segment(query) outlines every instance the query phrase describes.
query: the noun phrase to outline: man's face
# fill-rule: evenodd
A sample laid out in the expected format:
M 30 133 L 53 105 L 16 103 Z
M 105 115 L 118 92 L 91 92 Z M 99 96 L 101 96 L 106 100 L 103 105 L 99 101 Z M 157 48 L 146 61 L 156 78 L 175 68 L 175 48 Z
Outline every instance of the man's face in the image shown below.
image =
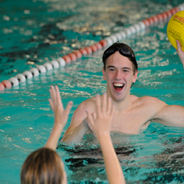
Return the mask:
M 133 72 L 133 65 L 131 61 L 126 57 L 122 55 L 117 51 L 107 59 L 106 63 L 106 67 L 105 71 L 103 68 L 103 76 L 105 81 L 106 79 L 107 83 L 107 94 L 109 94 L 113 100 L 118 101 L 122 101 L 129 95 L 132 82 L 134 83 L 136 81 L 137 77 L 138 71 Z

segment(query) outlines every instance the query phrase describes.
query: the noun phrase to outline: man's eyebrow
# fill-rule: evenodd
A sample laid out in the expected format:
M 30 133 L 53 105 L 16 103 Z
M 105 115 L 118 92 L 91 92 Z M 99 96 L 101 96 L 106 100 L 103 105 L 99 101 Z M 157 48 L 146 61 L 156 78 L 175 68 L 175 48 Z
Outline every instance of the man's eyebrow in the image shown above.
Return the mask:
M 112 65 L 108 66 L 106 67 L 108 68 L 115 68 L 115 66 L 110 66 Z
M 111 65 L 106 67 L 108 68 L 106 69 L 111 68 L 117 68 L 115 66 Z M 132 70 L 130 69 L 132 68 L 126 67 L 122 67 L 122 69 Z
M 130 70 L 132 69 L 128 67 L 124 67 L 121 69 L 126 69 Z

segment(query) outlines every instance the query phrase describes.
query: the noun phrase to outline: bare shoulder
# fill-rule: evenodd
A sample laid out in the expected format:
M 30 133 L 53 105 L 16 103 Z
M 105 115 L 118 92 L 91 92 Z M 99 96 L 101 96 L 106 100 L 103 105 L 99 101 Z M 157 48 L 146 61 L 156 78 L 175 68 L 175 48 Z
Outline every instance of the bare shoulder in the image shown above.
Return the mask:
M 95 97 L 93 97 L 91 98 L 86 100 L 81 103 L 78 107 L 78 109 L 83 110 L 84 109 L 89 111 L 94 110 L 95 104 Z
M 65 133 L 66 134 L 71 131 L 76 127 L 82 123 L 83 121 L 87 116 L 86 110 L 87 111 L 90 113 L 94 112 L 95 106 L 95 99 L 93 98 L 91 98 L 86 100 L 82 102 L 81 102 L 74 112 L 72 118 L 71 123 L 69 127 Z
M 88 111 L 90 113 L 94 112 L 95 106 L 95 99 L 93 98 L 89 98 L 91 99 L 88 99 L 82 102 L 81 103 L 77 108 L 74 113 L 72 118 L 72 122 L 70 123 L 74 124 L 73 123 L 78 125 L 79 124 L 87 117 L 86 111 Z
M 134 105 L 137 106 L 150 106 L 155 107 L 159 108 L 158 107 L 162 108 L 163 106 L 167 105 L 165 102 L 155 97 L 147 96 L 139 97 L 132 95 L 131 94 L 131 99 Z
M 149 96 L 145 96 L 141 97 L 131 96 L 131 98 L 133 106 L 134 112 L 138 112 L 138 114 L 141 113 L 141 117 L 144 113 L 144 117 L 148 118 L 147 119 L 146 122 L 155 120 L 157 119 L 156 123 L 157 122 L 160 122 L 160 116 L 157 115 L 163 110 L 161 109 L 163 109 L 168 106 L 165 102 L 157 98 Z

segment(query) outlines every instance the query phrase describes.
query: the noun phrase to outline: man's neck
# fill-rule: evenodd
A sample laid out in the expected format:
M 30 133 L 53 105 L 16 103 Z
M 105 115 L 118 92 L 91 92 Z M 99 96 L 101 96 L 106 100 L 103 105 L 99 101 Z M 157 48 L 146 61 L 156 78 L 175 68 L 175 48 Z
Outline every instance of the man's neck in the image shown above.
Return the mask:
M 124 112 L 128 110 L 132 107 L 132 103 L 130 99 L 130 95 L 129 94 L 126 98 L 120 101 L 119 101 L 112 99 L 112 103 L 114 104 L 115 111 L 119 112 L 121 112 L 119 111 Z

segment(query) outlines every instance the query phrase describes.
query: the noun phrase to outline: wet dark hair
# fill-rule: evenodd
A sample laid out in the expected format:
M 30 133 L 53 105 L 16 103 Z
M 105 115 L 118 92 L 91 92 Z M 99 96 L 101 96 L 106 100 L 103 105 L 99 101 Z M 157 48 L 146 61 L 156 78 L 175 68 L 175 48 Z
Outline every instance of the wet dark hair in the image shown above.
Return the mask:
M 109 57 L 117 51 L 119 51 L 120 54 L 126 57 L 132 62 L 133 66 L 134 74 L 137 69 L 138 71 L 138 65 L 136 60 L 135 55 L 132 49 L 127 45 L 123 43 L 117 43 L 119 42 L 115 43 L 106 49 L 103 54 L 102 59 L 104 66 L 104 71 L 106 68 L 106 62 L 108 58 Z

